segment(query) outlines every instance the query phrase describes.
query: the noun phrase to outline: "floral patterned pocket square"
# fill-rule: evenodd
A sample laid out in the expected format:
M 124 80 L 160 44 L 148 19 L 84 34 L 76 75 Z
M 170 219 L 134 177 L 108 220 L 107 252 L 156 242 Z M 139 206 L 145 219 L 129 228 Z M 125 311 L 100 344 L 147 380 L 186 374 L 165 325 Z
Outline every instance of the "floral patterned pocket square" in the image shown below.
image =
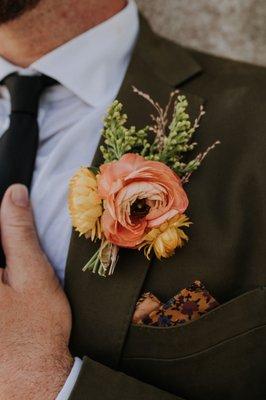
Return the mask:
M 200 281 L 195 281 L 191 286 L 182 290 L 176 295 L 164 304 L 151 293 L 146 293 L 141 297 L 137 303 L 134 315 L 132 321 L 133 323 L 141 325 L 147 325 L 161 327 L 170 327 L 199 319 L 200 317 L 218 306 L 219 304 L 212 296 Z

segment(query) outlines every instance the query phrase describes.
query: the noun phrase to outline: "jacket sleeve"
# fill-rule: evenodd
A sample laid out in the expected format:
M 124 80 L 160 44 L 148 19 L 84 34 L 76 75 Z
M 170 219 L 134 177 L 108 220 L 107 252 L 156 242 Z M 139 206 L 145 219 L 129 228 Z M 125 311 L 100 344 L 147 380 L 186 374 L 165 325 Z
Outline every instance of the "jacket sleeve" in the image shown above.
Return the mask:
M 71 394 L 69 400 L 117 400 L 121 399 L 126 400 L 186 400 L 174 395 L 142 382 L 125 374 L 107 367 L 86 357 L 85 356 L 81 371 Z

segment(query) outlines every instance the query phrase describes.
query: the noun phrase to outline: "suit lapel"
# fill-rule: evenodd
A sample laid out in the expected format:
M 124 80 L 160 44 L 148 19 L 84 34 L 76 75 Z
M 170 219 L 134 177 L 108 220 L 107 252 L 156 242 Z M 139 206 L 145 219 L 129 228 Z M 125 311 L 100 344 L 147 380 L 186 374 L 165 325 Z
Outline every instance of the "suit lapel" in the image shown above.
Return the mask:
M 140 252 L 131 250 L 121 250 L 118 264 L 114 275 L 110 278 L 102 278 L 97 275 L 82 272 L 82 268 L 97 248 L 99 244 L 93 244 L 73 232 L 67 261 L 65 281 L 65 288 L 72 307 L 73 317 L 73 326 L 71 344 L 73 354 L 82 356 L 89 351 L 91 358 L 117 368 L 136 302 L 141 292 L 148 269 L 152 269 L 152 263 L 148 262 Z M 163 105 L 167 102 L 170 91 L 173 90 L 173 85 L 179 84 L 200 72 L 200 67 L 180 48 L 171 44 L 170 54 L 161 44 L 141 17 L 141 24 L 140 35 L 133 54 L 125 79 L 118 95 L 118 99 L 124 104 L 124 110 L 128 115 L 129 119 L 128 123 L 142 128 L 150 122 L 151 106 L 132 92 L 132 85 L 148 93 Z M 191 112 L 194 116 L 196 110 L 203 101 L 193 95 L 190 99 Z M 93 166 L 99 166 L 102 161 L 101 152 L 98 148 L 93 161 Z

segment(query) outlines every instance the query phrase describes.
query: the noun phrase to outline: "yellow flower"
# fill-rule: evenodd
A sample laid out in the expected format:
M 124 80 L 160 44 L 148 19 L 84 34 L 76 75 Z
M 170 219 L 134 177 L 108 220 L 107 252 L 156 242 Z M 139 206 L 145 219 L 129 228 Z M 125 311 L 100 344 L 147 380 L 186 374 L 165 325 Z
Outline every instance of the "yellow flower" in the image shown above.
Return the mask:
M 95 237 L 101 238 L 101 227 L 100 218 L 103 212 L 101 199 L 98 194 L 98 190 L 96 177 L 92 171 L 82 166 L 77 172 L 70 181 L 68 201 L 69 210 L 74 228 L 82 235 L 84 234 L 87 238 L 95 239 Z
M 181 214 L 174 217 L 157 228 L 152 229 L 144 238 L 144 241 L 138 249 L 145 247 L 144 252 L 147 258 L 149 258 L 151 250 L 153 249 L 158 259 L 167 258 L 173 255 L 176 248 L 183 247 L 184 241 L 188 241 L 188 237 L 180 227 L 189 227 L 191 223 L 185 214 Z

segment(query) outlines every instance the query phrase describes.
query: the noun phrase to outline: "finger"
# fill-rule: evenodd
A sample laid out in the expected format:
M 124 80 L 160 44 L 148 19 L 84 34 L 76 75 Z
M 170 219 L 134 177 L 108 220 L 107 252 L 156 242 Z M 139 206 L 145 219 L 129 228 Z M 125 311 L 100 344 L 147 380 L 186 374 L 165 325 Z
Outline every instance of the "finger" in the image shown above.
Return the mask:
M 40 247 L 36 232 L 27 189 L 25 186 L 18 184 L 9 187 L 4 196 L 1 206 L 0 216 L 1 220 L 1 236 L 3 249 L 6 257 L 6 262 L 9 270 L 18 271 L 25 273 L 34 273 L 35 270 L 41 268 L 45 262 L 47 262 Z

